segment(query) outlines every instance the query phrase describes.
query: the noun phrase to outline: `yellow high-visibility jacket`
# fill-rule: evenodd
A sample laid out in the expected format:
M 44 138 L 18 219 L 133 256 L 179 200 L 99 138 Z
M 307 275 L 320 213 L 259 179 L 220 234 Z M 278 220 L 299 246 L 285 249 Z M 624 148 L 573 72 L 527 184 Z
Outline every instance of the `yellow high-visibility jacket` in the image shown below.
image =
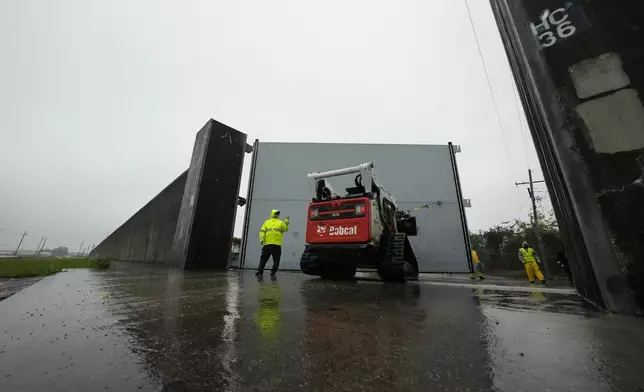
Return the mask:
M 283 241 L 283 234 L 289 230 L 289 222 L 288 218 L 283 221 L 274 216 L 279 212 L 275 209 L 271 211 L 271 218 L 264 222 L 259 233 L 259 238 L 260 242 L 264 245 L 277 245 L 281 246 Z
M 479 257 L 477 253 L 474 249 L 471 250 L 473 262 L 475 263 L 479 263 L 480 261 Z
M 537 257 L 533 248 L 528 248 L 527 250 L 523 248 L 519 248 L 519 259 L 525 264 L 537 261 Z

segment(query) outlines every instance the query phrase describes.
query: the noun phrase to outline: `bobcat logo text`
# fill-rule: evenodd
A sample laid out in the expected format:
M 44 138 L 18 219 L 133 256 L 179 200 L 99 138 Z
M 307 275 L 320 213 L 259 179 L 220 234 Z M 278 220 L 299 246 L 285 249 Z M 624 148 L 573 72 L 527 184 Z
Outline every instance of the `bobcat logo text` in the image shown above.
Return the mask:
M 327 226 L 317 225 L 317 234 L 321 235 L 321 236 L 325 235 L 334 236 L 353 236 L 358 234 L 358 226 L 352 226 L 348 227 L 344 226 Z
M 352 236 L 357 234 L 358 230 L 357 226 L 347 227 L 341 226 L 337 227 L 333 226 L 330 226 L 329 231 L 329 236 Z

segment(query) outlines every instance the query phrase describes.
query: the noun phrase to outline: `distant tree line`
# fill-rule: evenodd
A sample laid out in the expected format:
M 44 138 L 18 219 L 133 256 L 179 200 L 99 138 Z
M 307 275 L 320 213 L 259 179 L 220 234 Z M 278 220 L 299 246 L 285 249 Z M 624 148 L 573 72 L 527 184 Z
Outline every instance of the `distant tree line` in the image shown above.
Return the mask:
M 485 230 L 481 230 L 475 233 L 471 233 L 471 242 L 473 247 L 479 254 L 487 271 L 522 271 L 524 267 L 517 257 L 518 251 L 524 240 L 539 253 L 538 243 L 531 223 L 517 219 L 511 222 L 505 222 Z M 561 235 L 556 221 L 553 214 L 546 215 L 539 213 L 539 226 L 546 250 L 548 265 L 552 274 L 563 276 L 564 272 L 556 263 L 556 253 L 561 244 Z

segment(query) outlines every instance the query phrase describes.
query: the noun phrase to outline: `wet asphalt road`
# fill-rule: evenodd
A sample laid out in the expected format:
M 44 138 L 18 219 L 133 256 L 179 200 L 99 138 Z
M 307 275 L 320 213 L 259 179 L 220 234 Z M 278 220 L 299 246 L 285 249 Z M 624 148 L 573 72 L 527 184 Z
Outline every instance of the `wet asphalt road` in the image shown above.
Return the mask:
M 423 282 L 399 285 L 370 281 L 332 283 L 293 273 L 282 273 L 274 280 L 258 281 L 250 271 L 225 273 L 183 272 L 137 264 L 120 263 L 107 272 L 75 270 L 49 277 L 0 303 L 0 391 L 225 391 L 367 391 L 644 391 L 644 320 L 610 315 L 597 311 L 576 296 L 539 292 L 518 292 L 431 285 Z

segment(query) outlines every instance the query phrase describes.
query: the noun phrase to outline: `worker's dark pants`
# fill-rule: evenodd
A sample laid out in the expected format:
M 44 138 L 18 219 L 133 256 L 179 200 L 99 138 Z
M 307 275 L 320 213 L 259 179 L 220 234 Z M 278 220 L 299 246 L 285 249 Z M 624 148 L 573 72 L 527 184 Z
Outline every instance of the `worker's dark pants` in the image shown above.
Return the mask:
M 258 271 L 259 273 L 263 273 L 264 269 L 269 258 L 272 256 L 273 260 L 273 266 L 271 271 L 273 274 L 277 272 L 279 266 L 281 255 L 281 245 L 265 245 L 262 249 Z
M 574 284 L 571 270 L 567 261 L 566 262 L 562 261 L 560 261 L 561 264 L 564 269 L 567 276 L 571 284 Z

